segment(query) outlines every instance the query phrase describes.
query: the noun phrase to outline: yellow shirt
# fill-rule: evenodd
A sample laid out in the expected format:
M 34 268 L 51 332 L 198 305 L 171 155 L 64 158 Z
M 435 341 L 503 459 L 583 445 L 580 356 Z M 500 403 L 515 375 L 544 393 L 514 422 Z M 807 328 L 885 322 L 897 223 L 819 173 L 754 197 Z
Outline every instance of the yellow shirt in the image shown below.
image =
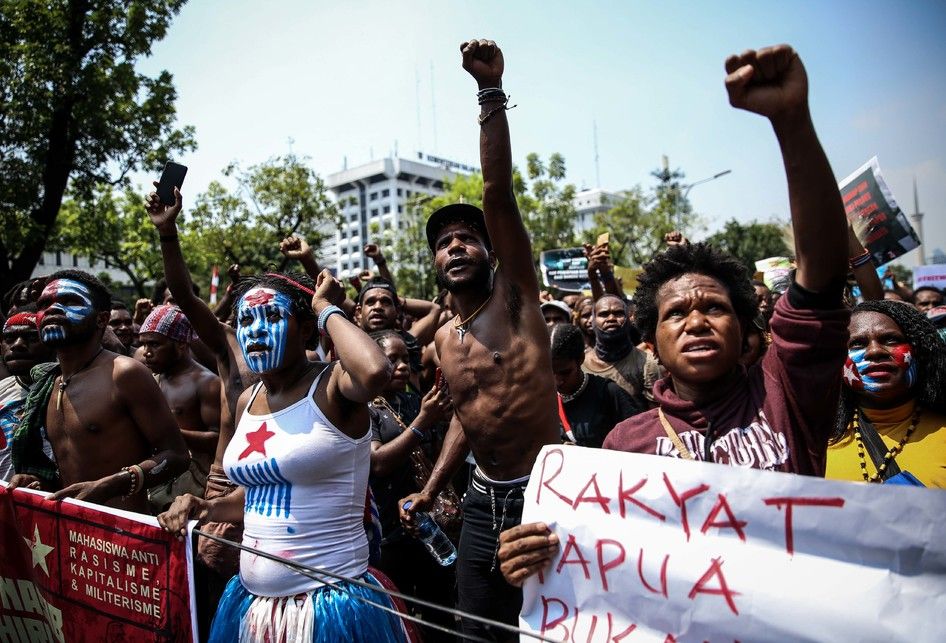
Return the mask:
M 895 459 L 901 470 L 908 471 L 928 487 L 946 488 L 946 416 L 923 409 L 918 426 Z M 853 435 L 853 429 L 849 426 L 847 434 L 837 443 L 828 447 L 827 457 L 826 478 L 864 482 L 858 454 L 858 445 Z M 912 421 L 915 403 L 911 401 L 900 406 L 889 409 L 861 409 L 877 430 L 888 450 L 896 446 L 905 435 Z M 876 472 L 876 468 L 865 447 L 864 452 L 868 475 L 873 476 Z

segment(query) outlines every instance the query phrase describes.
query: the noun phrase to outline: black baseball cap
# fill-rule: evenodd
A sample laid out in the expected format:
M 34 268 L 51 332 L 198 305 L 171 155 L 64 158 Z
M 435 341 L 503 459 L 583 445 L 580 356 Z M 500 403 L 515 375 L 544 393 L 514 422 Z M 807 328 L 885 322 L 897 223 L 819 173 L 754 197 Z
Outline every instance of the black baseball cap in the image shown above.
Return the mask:
M 383 289 L 389 292 L 392 296 L 395 302 L 395 305 L 398 305 L 399 300 L 395 285 L 385 279 L 379 278 L 376 277 L 364 284 L 358 294 L 357 299 L 357 303 L 360 305 L 367 291 L 373 289 Z
M 482 236 L 486 250 L 492 250 L 483 212 L 480 208 L 470 204 L 458 203 L 445 206 L 435 211 L 428 219 L 426 225 L 426 234 L 429 247 L 433 252 L 437 237 L 442 229 L 450 224 L 458 222 L 463 223 Z

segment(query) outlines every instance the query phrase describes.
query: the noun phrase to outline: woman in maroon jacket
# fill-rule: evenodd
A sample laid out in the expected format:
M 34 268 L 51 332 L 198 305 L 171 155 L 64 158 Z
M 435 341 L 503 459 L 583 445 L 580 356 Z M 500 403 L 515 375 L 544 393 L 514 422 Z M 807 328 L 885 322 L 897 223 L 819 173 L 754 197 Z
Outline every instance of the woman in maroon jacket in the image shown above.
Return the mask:
M 704 244 L 673 246 L 645 266 L 636 293 L 637 323 L 646 341 L 652 341 L 669 376 L 655 384 L 654 394 L 658 407 L 619 424 L 603 443 L 606 448 L 820 476 L 824 475 L 826 452 L 840 390 L 839 371 L 845 360 L 849 311 L 841 301 L 848 263 L 846 216 L 834 176 L 811 122 L 807 97 L 807 75 L 793 48 L 781 45 L 729 57 L 726 61 L 726 85 L 731 105 L 768 117 L 780 145 L 788 183 L 797 265 L 793 284 L 776 305 L 771 322 L 772 344 L 761 362 L 747 370 L 739 363 L 744 347 L 745 330 L 757 312 L 757 300 L 746 271 L 739 262 Z M 506 581 L 518 585 L 549 562 L 557 550 L 557 538 L 540 522 L 512 528 L 502 534 L 499 556 Z

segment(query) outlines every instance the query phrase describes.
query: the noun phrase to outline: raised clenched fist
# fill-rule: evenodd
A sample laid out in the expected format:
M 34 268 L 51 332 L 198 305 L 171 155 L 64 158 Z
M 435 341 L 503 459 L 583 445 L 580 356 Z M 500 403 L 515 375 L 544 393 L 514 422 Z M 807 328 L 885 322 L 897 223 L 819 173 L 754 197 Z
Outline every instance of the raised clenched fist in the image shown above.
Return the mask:
M 674 230 L 664 235 L 664 241 L 669 246 L 676 246 L 680 245 L 684 246 L 689 245 L 689 240 L 678 230 Z
M 482 39 L 468 41 L 461 44 L 462 62 L 463 68 L 474 77 L 480 88 L 493 87 L 501 87 L 501 81 L 504 69 L 504 60 L 502 52 L 494 41 Z
M 239 282 L 241 278 L 240 265 L 237 263 L 230 265 L 227 271 L 228 276 L 231 282 L 235 283 Z
M 300 260 L 311 253 L 311 249 L 309 245 L 304 239 L 297 235 L 291 235 L 280 242 L 279 251 L 288 259 Z
M 757 113 L 772 119 L 807 108 L 808 88 L 807 76 L 802 62 L 792 47 L 783 44 L 756 50 L 748 50 L 738 55 L 730 56 L 725 62 L 726 77 L 725 83 L 731 105 L 738 108 Z
M 318 276 L 316 283 L 316 287 L 312 302 L 312 307 L 316 314 L 320 313 L 326 306 L 333 305 L 337 306 L 344 302 L 346 295 L 344 288 L 340 281 L 333 276 L 328 269 L 324 269 Z

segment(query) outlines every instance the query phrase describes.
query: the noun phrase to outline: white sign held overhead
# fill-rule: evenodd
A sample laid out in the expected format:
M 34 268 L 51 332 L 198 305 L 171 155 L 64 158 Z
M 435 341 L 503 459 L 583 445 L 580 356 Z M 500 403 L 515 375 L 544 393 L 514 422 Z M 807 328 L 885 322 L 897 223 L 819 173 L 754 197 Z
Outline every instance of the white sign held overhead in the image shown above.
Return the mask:
M 932 264 L 928 265 L 914 267 L 913 272 L 914 277 L 913 282 L 913 288 L 916 289 L 925 286 L 931 286 L 942 290 L 946 288 L 946 264 Z

